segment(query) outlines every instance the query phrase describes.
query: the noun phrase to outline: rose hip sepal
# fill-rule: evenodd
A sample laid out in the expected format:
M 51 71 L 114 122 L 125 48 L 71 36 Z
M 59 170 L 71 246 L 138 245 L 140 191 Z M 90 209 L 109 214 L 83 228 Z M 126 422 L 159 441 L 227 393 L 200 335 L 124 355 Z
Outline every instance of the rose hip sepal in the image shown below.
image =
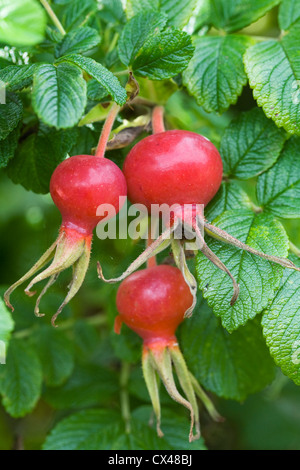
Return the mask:
M 189 234 L 188 239 L 195 238 L 195 251 L 199 250 L 213 263 L 231 278 L 233 285 L 233 293 L 230 304 L 235 304 L 239 294 L 239 286 L 232 274 L 224 264 L 210 249 L 204 240 L 204 233 L 215 238 L 285 267 L 300 270 L 290 260 L 266 254 L 254 249 L 238 240 L 219 228 L 212 225 L 205 219 L 204 209 L 218 191 L 222 182 L 223 166 L 220 154 L 214 145 L 206 138 L 193 132 L 182 130 L 160 131 L 141 140 L 132 148 L 125 160 L 123 170 L 127 182 L 128 196 L 131 202 L 145 205 L 150 216 L 158 205 L 165 205 L 165 229 L 161 234 L 128 268 L 120 277 L 112 279 L 105 279 L 102 272 L 101 266 L 98 262 L 98 274 L 101 279 L 113 283 L 123 280 L 150 258 L 171 245 L 176 264 L 181 271 L 190 288 L 193 298 L 193 303 L 186 312 L 187 317 L 191 315 L 196 302 L 197 282 L 186 264 L 184 244 L 186 240 L 175 235 L 181 232 Z
M 126 182 L 123 174 L 116 164 L 105 158 L 99 158 L 89 155 L 79 155 L 68 158 L 58 165 L 51 178 L 50 185 L 50 193 L 53 200 L 62 215 L 62 222 L 57 239 L 28 272 L 8 289 L 4 296 L 6 304 L 13 310 L 10 300 L 11 293 L 21 284 L 35 275 L 25 290 L 26 295 L 32 296 L 36 293 L 30 290 L 37 282 L 50 278 L 37 299 L 34 312 L 38 316 L 44 316 L 39 311 L 39 305 L 42 297 L 50 286 L 54 283 L 61 272 L 69 267 L 73 266 L 73 275 L 68 294 L 52 319 L 52 323 L 55 327 L 55 320 L 65 306 L 76 294 L 83 282 L 89 265 L 93 231 L 96 226 L 105 216 L 97 216 L 97 208 L 102 204 L 111 204 L 115 209 L 115 214 L 121 209 L 120 200 L 124 202 L 127 192 Z M 36 274 L 52 260 L 52 264 L 38 274 Z
M 119 334 L 123 322 L 143 339 L 143 348 L 142 359 L 143 373 L 156 417 L 157 425 L 157 432 L 159 436 L 163 435 L 160 427 L 161 421 L 161 414 L 158 377 L 160 378 L 171 398 L 184 406 L 190 411 L 191 421 L 189 440 L 191 441 L 200 437 L 199 411 L 196 396 L 201 398 L 212 417 L 216 420 L 222 419 L 214 408 L 212 403 L 188 369 L 182 354 L 179 348 L 175 333 L 178 326 L 184 319 L 184 313 L 191 304 L 193 299 L 187 284 L 178 268 L 166 265 L 158 265 L 133 273 L 119 285 L 116 302 L 119 314 L 115 321 L 115 332 Z M 175 383 L 173 371 L 174 366 L 179 382 L 185 397 L 179 392 Z

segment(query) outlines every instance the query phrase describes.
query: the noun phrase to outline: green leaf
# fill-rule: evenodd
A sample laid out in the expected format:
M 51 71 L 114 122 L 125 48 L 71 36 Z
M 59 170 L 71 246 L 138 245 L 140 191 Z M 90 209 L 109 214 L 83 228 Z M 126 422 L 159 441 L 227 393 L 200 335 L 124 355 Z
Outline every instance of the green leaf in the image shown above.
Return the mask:
M 44 326 L 39 328 L 34 337 L 37 352 L 42 365 L 44 378 L 47 385 L 52 386 L 57 386 L 61 384 L 71 375 L 74 366 L 74 362 L 72 344 L 64 333 L 55 329 L 51 326 Z
M 94 129 L 87 126 L 81 126 L 83 127 L 78 127 L 77 132 L 77 139 L 73 143 L 73 145 L 69 152 L 69 156 L 84 154 L 92 154 L 92 149 L 96 147 L 99 139 L 99 132 L 97 133 Z
M 121 62 L 127 66 L 132 64 L 137 54 L 147 40 L 149 36 L 153 34 L 155 30 L 159 31 L 166 24 L 167 18 L 166 16 L 155 12 L 148 11 L 146 12 L 142 12 L 131 19 L 124 27 L 118 43 L 118 51 Z
M 139 13 L 151 10 L 156 11 L 167 14 L 169 19 L 168 23 L 173 26 L 177 28 L 183 28 L 188 22 L 194 13 L 199 2 L 196 0 L 185 0 L 184 4 L 181 0 L 128 0 L 126 6 L 126 12 L 128 17 L 130 18 Z
M 42 372 L 40 363 L 34 349 L 27 340 L 14 339 L 10 341 L 7 353 L 6 364 L 1 373 L 0 390 L 2 397 L 2 403 L 7 412 L 12 416 L 16 418 L 21 417 L 32 411 L 40 397 L 42 381 Z
M 10 160 L 14 157 L 18 144 L 20 133 L 20 126 L 18 126 L 18 128 L 13 131 L 8 135 L 6 139 L 0 141 L 0 168 L 5 168 L 8 164 Z
M 14 158 L 10 162 L 7 169 L 8 175 L 14 183 L 23 185 L 27 189 L 39 193 L 45 193 L 49 192 L 49 185 L 51 176 L 57 165 L 66 157 L 68 152 L 72 147 L 76 138 L 76 129 L 66 130 L 58 130 L 42 125 L 37 133 L 31 135 L 25 139 L 19 147 Z
M 262 334 L 262 329 L 258 319 L 251 320 L 245 326 L 230 334 L 225 330 L 206 303 L 202 300 L 198 305 L 191 319 L 186 319 L 181 329 L 181 344 L 188 367 L 202 386 L 221 397 L 242 401 L 250 394 L 257 392 L 267 386 L 274 379 L 274 365 Z
M 23 106 L 22 102 L 18 96 L 12 93 L 6 93 L 6 103 L 0 105 L 0 141 L 4 139 L 17 127 L 23 116 Z
M 298 272 L 287 270 L 283 276 L 280 287 L 273 300 L 264 312 L 262 323 L 263 327 L 263 332 L 272 355 L 277 365 L 281 368 L 283 373 L 291 379 L 298 385 L 300 385 L 300 311 L 300 277 Z M 300 263 L 299 259 L 292 255 L 291 260 L 300 268 Z
M 253 46 L 246 51 L 244 58 L 245 66 L 254 97 L 257 101 L 258 105 L 262 107 L 267 117 L 272 118 L 278 127 L 283 127 L 287 132 L 292 133 L 300 134 L 300 108 L 299 104 L 300 100 L 299 90 L 300 70 L 300 59 L 298 45 L 300 29 L 295 27 L 291 32 L 283 37 L 281 41 L 271 40 L 259 43 Z
M 236 31 L 241 29 L 256 21 L 263 16 L 280 2 L 280 0 L 229 0 L 215 0 L 211 2 L 211 22 L 216 28 L 223 29 L 228 32 Z
M 49 387 L 45 389 L 44 398 L 49 404 L 58 409 L 75 409 L 81 407 L 93 406 L 100 403 L 104 403 L 111 399 L 113 394 L 118 393 L 119 387 L 116 375 L 104 367 L 92 364 L 87 364 L 83 365 L 76 365 L 72 374 L 64 384 L 58 388 Z
M 164 434 L 163 438 L 159 438 L 156 433 L 155 426 L 150 427 L 148 423 L 152 415 L 153 411 L 151 406 L 143 406 L 134 410 L 132 414 L 132 431 L 130 437 L 132 449 L 145 449 L 156 450 L 160 449 L 164 450 L 168 449 L 183 450 L 205 450 L 206 448 L 202 438 L 191 443 L 188 441 L 189 427 L 190 423 L 187 415 L 180 416 L 177 412 L 171 411 L 170 409 L 163 407 L 162 412 L 162 423 L 161 423 Z
M 70 64 L 63 63 L 56 66 L 47 64 L 42 65 L 35 71 L 34 76 L 32 96 L 32 103 L 35 111 L 43 122 L 49 126 L 53 126 L 59 129 L 63 129 L 72 127 L 78 123 L 84 111 L 86 103 L 86 83 L 82 76 L 81 71 L 76 67 Z
M 87 18 L 94 14 L 97 9 L 97 4 L 95 0 L 84 0 L 86 1 L 78 0 L 73 0 L 67 4 L 62 15 L 62 23 L 67 32 L 74 28 L 78 27 L 82 25 L 86 22 Z
M 279 24 L 280 28 L 285 31 L 290 29 L 295 23 L 299 22 L 300 18 L 300 4 L 298 0 L 282 0 L 279 9 L 279 18 L 278 16 Z
M 123 9 L 122 0 L 102 0 L 101 3 L 101 8 L 99 16 L 107 23 L 115 25 L 116 24 L 123 23 L 126 21 L 125 14 Z
M 251 209 L 251 201 L 247 194 L 237 183 L 233 181 L 223 182 L 217 194 L 205 209 L 205 215 L 206 219 L 211 220 L 215 219 L 219 215 L 228 210 L 244 208 Z
M 122 334 L 118 335 L 112 332 L 111 337 L 111 341 L 114 351 L 115 355 L 120 359 L 132 363 L 139 363 L 141 357 L 142 343 L 141 339 L 131 330 L 124 324 L 122 327 Z
M 59 59 L 61 61 L 66 61 L 76 65 L 82 69 L 99 82 L 107 91 L 111 95 L 113 99 L 117 104 L 121 105 L 125 104 L 127 98 L 127 94 L 125 89 L 121 85 L 118 79 L 107 69 L 99 63 L 92 59 L 87 57 L 82 56 L 78 54 L 72 54 Z
M 6 67 L 0 71 L 0 81 L 3 82 L 4 86 L 7 90 L 14 91 L 21 90 L 26 87 L 27 87 L 31 84 L 33 80 L 33 76 L 34 72 L 41 64 L 32 64 L 30 65 L 11 65 Z
M 161 7 L 161 11 L 167 14 L 169 18 L 169 23 L 177 28 L 182 28 L 187 25 L 187 24 L 193 15 L 198 6 L 199 2 L 198 0 L 186 0 L 183 2 L 180 0 L 161 0 L 160 3 Z
M 196 271 L 200 289 L 217 316 L 221 317 L 223 326 L 230 332 L 245 324 L 248 319 L 254 318 L 256 314 L 262 311 L 273 297 L 275 291 L 278 287 L 283 271 L 282 267 L 254 255 L 218 241 L 209 237 L 207 241 L 210 248 L 228 268 L 240 286 L 240 292 L 238 300 L 230 307 L 230 301 L 233 293 L 232 282 L 228 275 L 217 268 L 199 251 L 197 258 Z M 288 238 L 281 224 L 271 216 L 261 213 L 256 215 L 248 210 L 232 210 L 224 213 L 214 221 L 214 225 L 218 226 L 239 240 L 260 251 L 277 256 L 286 257 L 288 250 Z
M 5 305 L 1 298 L 0 301 L 0 366 L 6 362 L 6 352 L 9 340 L 11 336 L 11 332 L 13 331 L 14 327 L 14 322 L 10 312 Z
M 60 421 L 48 436 L 43 446 L 43 450 L 93 450 L 118 449 L 118 447 L 114 447 L 114 436 L 117 440 L 122 433 L 122 423 L 120 414 L 111 410 L 93 409 L 89 409 L 74 414 Z
M 61 41 L 57 45 L 55 49 L 55 55 L 57 58 L 67 54 L 80 53 L 86 52 L 97 46 L 101 42 L 101 38 L 96 30 L 92 28 L 84 26 L 71 31 L 65 35 Z
M 257 198 L 260 205 L 263 206 L 264 210 L 282 218 L 300 218 L 300 161 L 299 157 L 300 151 L 300 138 L 296 137 L 291 137 L 286 143 L 284 148 L 277 162 L 266 172 L 261 175 L 258 179 L 256 188 L 257 192 Z
M 184 70 L 187 66 L 193 54 L 194 50 L 190 37 L 187 33 L 177 30 L 167 30 L 159 34 L 152 35 L 140 50 L 132 65 L 133 70 L 135 74 L 144 77 L 155 80 L 159 80 L 173 77 Z
M 286 133 L 282 130 L 278 129 L 274 122 L 266 117 L 261 109 L 255 107 L 251 110 L 240 114 L 235 120 L 233 120 L 224 133 L 221 142 L 220 151 L 224 166 L 224 174 L 230 177 L 235 177 L 241 179 L 249 179 L 261 173 L 270 167 L 277 159 L 283 147 L 286 137 Z
M 15 46 L 34 45 L 41 42 L 43 40 L 46 26 L 46 13 L 37 0 L 0 0 L 1 21 L 0 22 L 0 41 Z
M 244 36 L 235 35 L 233 36 L 214 36 L 200 37 L 194 40 L 195 49 L 195 53 L 183 75 L 183 82 L 189 91 L 196 99 L 197 103 L 204 107 L 207 112 L 212 112 L 223 113 L 230 105 L 235 103 L 243 88 L 247 81 L 247 77 L 244 70 L 243 59 L 243 55 L 246 50 L 253 42 L 251 38 Z
M 160 5 L 160 0 L 127 0 L 126 5 L 126 14 L 128 18 L 131 18 L 139 13 L 146 11 L 159 11 Z
M 100 101 L 104 98 L 108 96 L 108 92 L 107 91 L 97 80 L 93 79 L 92 79 L 88 81 L 87 86 L 87 93 L 88 99 L 95 101 Z
M 91 409 L 78 412 L 60 421 L 48 436 L 43 447 L 44 450 L 154 450 L 201 450 L 205 449 L 202 439 L 192 443 L 188 443 L 189 424 L 188 420 L 180 417 L 168 410 L 164 410 L 163 414 L 165 435 L 163 438 L 159 438 L 154 427 L 150 427 L 148 423 L 152 413 L 151 407 L 140 407 L 132 413 L 130 424 L 131 428 L 130 433 L 126 435 L 123 421 L 119 413 L 100 409 Z

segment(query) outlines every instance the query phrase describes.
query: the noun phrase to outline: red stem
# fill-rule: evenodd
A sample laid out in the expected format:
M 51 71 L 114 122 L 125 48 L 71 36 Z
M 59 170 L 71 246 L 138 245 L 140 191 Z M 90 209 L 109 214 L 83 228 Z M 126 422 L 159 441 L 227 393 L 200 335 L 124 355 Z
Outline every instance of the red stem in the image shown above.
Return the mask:
M 161 106 L 155 106 L 152 113 L 152 126 L 153 134 L 154 134 L 166 131 L 165 130 L 164 121 L 164 108 Z
M 97 147 L 95 154 L 96 157 L 104 157 L 105 152 L 108 140 L 115 120 L 117 116 L 120 109 L 120 106 L 115 103 L 113 103 L 111 108 L 104 123 L 102 130 Z
M 147 268 L 150 268 L 156 266 L 157 264 L 156 260 L 156 256 L 154 255 L 148 259 L 146 265 L 147 263 Z M 153 240 L 151 237 L 151 225 L 150 225 L 148 233 L 148 237 L 146 245 L 148 247 L 152 244 Z

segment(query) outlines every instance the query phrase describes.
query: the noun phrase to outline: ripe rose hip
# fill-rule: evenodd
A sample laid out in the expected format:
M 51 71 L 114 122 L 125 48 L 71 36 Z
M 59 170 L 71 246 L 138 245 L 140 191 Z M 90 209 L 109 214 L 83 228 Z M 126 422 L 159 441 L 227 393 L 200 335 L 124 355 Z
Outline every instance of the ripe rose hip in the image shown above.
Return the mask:
M 159 395 L 156 374 L 158 374 L 170 396 L 176 401 L 189 409 L 191 416 L 191 425 L 189 437 L 190 441 L 199 438 L 200 434 L 199 413 L 196 394 L 202 399 L 212 417 L 217 420 L 221 419 L 209 399 L 201 388 L 194 376 L 189 371 L 178 345 L 175 332 L 179 324 L 183 321 L 185 312 L 193 300 L 190 290 L 178 268 L 166 265 L 158 265 L 135 272 L 125 279 L 119 286 L 116 301 L 119 314 L 115 321 L 115 332 L 119 334 L 123 322 L 143 339 L 143 353 L 142 357 L 143 373 L 156 417 L 157 421 L 157 431 L 159 436 L 163 435 L 160 426 L 161 416 Z M 175 383 L 171 365 L 174 364 L 179 382 L 185 397 L 179 392 Z M 193 435 L 194 426 L 196 431 Z
M 222 182 L 223 166 L 219 152 L 213 144 L 204 137 L 193 132 L 182 130 L 171 130 L 148 136 L 134 146 L 125 159 L 123 170 L 127 183 L 129 200 L 133 203 L 144 204 L 150 213 L 152 204 L 166 204 L 170 206 L 174 204 L 200 204 L 207 205 L 217 192 Z
M 50 193 L 55 204 L 61 213 L 62 221 L 57 240 L 53 244 L 27 273 L 7 290 L 4 297 L 6 304 L 13 310 L 10 300 L 11 293 L 21 284 L 35 275 L 25 290 L 26 294 L 30 296 L 36 294 L 30 290 L 36 283 L 49 278 L 48 282 L 37 299 L 35 310 L 36 316 L 41 316 L 39 309 L 40 300 L 49 287 L 55 282 L 59 274 L 68 267 L 73 266 L 73 276 L 67 296 L 52 319 L 53 326 L 58 315 L 66 304 L 72 299 L 79 289 L 85 277 L 90 257 L 93 230 L 103 217 L 96 215 L 97 208 L 102 204 L 111 204 L 115 209 L 116 213 L 120 210 L 119 203 L 119 197 L 125 197 L 127 193 L 126 182 L 122 171 L 110 160 L 89 155 L 78 155 L 69 158 L 60 163 L 53 173 L 50 183 Z M 52 263 L 39 274 L 35 274 L 42 269 L 53 258 Z

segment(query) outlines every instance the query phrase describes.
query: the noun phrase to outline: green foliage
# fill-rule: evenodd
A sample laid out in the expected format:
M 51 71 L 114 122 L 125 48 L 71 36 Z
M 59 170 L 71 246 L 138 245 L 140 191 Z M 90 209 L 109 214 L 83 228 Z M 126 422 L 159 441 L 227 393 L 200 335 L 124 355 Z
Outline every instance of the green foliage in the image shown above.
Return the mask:
M 217 269 L 200 251 L 197 255 L 197 262 L 196 267 L 199 286 L 216 315 L 221 317 L 223 326 L 230 332 L 245 324 L 250 319 L 265 308 L 277 289 L 282 275 L 282 268 L 247 252 L 239 250 L 235 247 L 225 245 L 221 242 L 212 239 L 209 243 L 211 250 L 221 259 L 240 285 L 240 293 L 238 301 L 231 307 L 230 302 L 232 295 L 232 281 L 226 273 L 217 273 Z M 260 251 L 277 256 L 286 257 L 288 252 L 288 238 L 281 224 L 271 216 L 263 214 L 255 214 L 250 210 L 236 210 L 226 211 L 214 220 L 214 224 L 239 240 Z
M 80 27 L 74 30 L 73 30 L 66 34 L 63 38 L 57 45 L 55 49 L 55 53 L 56 57 L 60 57 L 64 55 L 78 53 L 82 53 L 90 50 L 97 46 L 100 42 L 101 38 L 95 29 L 88 27 Z
M 300 161 L 298 157 L 300 149 L 300 139 L 292 136 L 286 143 L 276 163 L 267 171 L 258 178 L 257 189 L 257 198 L 260 205 L 264 207 L 264 210 L 282 218 L 300 218 L 299 204 L 300 192 Z
M 32 102 L 34 109 L 38 116 L 45 124 L 61 129 L 72 127 L 77 124 L 84 111 L 86 103 L 86 83 L 83 78 L 80 70 L 72 65 L 63 63 L 57 66 L 45 64 L 38 67 L 34 74 L 32 97 Z
M 71 374 L 74 368 L 73 345 L 68 338 L 63 332 L 56 331 L 49 326 L 45 326 L 40 328 L 34 339 L 35 344 L 38 355 L 42 364 L 45 383 L 50 386 L 57 386 L 64 382 Z
M 196 99 L 198 103 L 208 112 L 214 112 L 223 113 L 230 105 L 235 103 L 243 88 L 247 81 L 247 77 L 244 70 L 243 59 L 243 55 L 247 48 L 252 42 L 250 37 L 238 35 L 227 36 L 211 36 L 196 38 L 194 42 L 195 48 L 195 53 L 183 75 L 183 81 L 188 90 Z
M 10 313 L 1 298 L 0 303 L 1 318 L 0 335 L 0 340 L 4 342 L 4 343 L 8 343 L 9 340 L 12 332 L 14 328 L 14 322 Z M 3 359 L 2 356 L 1 354 L 1 359 Z
M 6 138 L 17 126 L 21 120 L 23 116 L 23 107 L 22 102 L 16 94 L 9 93 L 6 97 L 6 103 L 0 105 L 0 141 Z
M 7 169 L 8 176 L 16 183 L 21 184 L 27 189 L 38 193 L 48 193 L 50 180 L 51 175 L 56 167 L 67 155 L 74 144 L 74 138 L 76 138 L 76 129 L 64 130 L 58 130 L 41 124 L 39 129 L 34 133 L 28 136 L 21 144 L 18 148 L 15 157 L 11 161 Z
M 263 252 L 289 258 L 299 267 L 300 224 L 300 85 L 300 10 L 298 0 L 127 0 L 125 8 L 120 0 L 52 0 L 50 17 L 38 0 L 0 0 L 0 173 L 1 292 L 22 275 L 55 239 L 61 219 L 48 194 L 51 175 L 58 164 L 69 156 L 92 153 L 97 144 L 104 120 L 114 101 L 121 107 L 114 128 L 136 129 L 136 118 L 148 123 L 126 148 L 107 151 L 106 155 L 121 168 L 125 157 L 132 145 L 151 132 L 149 117 L 154 104 L 164 104 L 166 129 L 179 128 L 196 132 L 209 138 L 219 149 L 224 164 L 224 178 L 219 191 L 205 209 L 205 217 L 238 239 Z M 299 297 L 300 293 L 300 274 L 206 236 L 207 243 L 232 273 L 240 285 L 240 296 L 231 307 L 232 281 L 200 253 L 189 264 L 198 282 L 198 302 L 194 313 L 178 330 L 178 338 L 189 368 L 226 418 L 226 423 L 213 423 L 204 410 L 200 411 L 203 438 L 193 443 L 188 442 L 189 423 L 187 410 L 174 403 L 162 388 L 162 438 L 157 437 L 155 426 L 149 424 L 151 414 L 150 401 L 141 370 L 141 339 L 124 325 L 120 336 L 114 333 L 116 286 L 107 285 L 97 278 L 96 263 L 100 259 L 107 277 L 118 276 L 144 248 L 144 241 L 94 239 L 91 265 L 81 290 L 58 320 L 58 329 L 51 328 L 49 317 L 65 294 L 70 274 L 62 275 L 43 300 L 43 311 L 50 313 L 44 319 L 33 317 L 33 301 L 19 289 L 13 293 L 14 313 L 9 312 L 0 298 L 0 448 L 11 448 L 22 434 L 25 448 L 55 450 L 198 450 L 221 448 L 298 448 L 299 423 L 296 419 L 299 407 L 300 363 Z M 137 97 L 130 101 L 128 80 L 131 73 L 138 84 Z M 159 262 L 173 262 L 166 250 L 158 256 Z
M 45 12 L 37 0 L 1 0 L 0 5 L 1 14 L 0 35 L 0 41 L 15 46 L 23 46 L 36 44 L 42 41 L 44 35 L 46 23 L 46 16 Z
M 187 0 L 183 3 L 179 0 L 153 0 L 155 1 L 147 0 L 128 0 L 126 8 L 127 16 L 130 18 L 145 10 L 160 11 L 168 15 L 168 21 L 169 25 L 176 27 L 181 28 L 186 25 L 193 14 L 197 8 L 197 4 L 196 0 Z
M 210 11 L 211 9 L 211 22 L 216 28 L 223 29 L 228 32 L 237 31 L 254 22 L 263 16 L 268 11 L 278 4 L 281 0 L 232 0 L 229 2 L 226 0 L 214 0 L 211 4 Z
M 221 140 L 220 151 L 224 165 L 224 172 L 227 176 L 242 179 L 247 179 L 256 176 L 269 168 L 277 159 L 283 147 L 286 137 L 285 132 L 278 129 L 274 123 L 264 115 L 260 109 L 255 107 L 251 110 L 240 114 L 238 118 L 232 122 L 225 131 Z
M 277 364 L 281 367 L 283 372 L 287 375 L 298 385 L 300 384 L 299 365 L 299 350 L 300 340 L 299 317 L 300 280 L 296 273 L 289 273 L 285 272 L 280 287 L 273 300 L 264 312 L 262 324 L 264 328 L 264 334 L 272 355 Z M 294 255 L 293 259 L 299 267 L 299 260 Z
M 16 418 L 21 417 L 33 410 L 41 394 L 42 376 L 41 364 L 37 357 L 35 350 L 27 340 L 15 339 L 10 341 L 7 353 L 7 360 L 4 368 L 1 369 L 1 381 L 0 390 L 2 397 L 2 403 L 7 412 L 12 416 Z
M 299 26 L 295 25 L 293 29 L 279 41 L 273 39 L 256 44 L 247 50 L 244 58 L 246 71 L 249 78 L 250 85 L 253 89 L 254 96 L 257 101 L 258 105 L 262 107 L 266 115 L 274 120 L 277 126 L 282 127 L 289 133 L 293 133 L 300 134 L 299 119 L 299 95 L 300 63 L 298 51 Z
M 133 17 L 125 26 L 122 31 L 122 33 L 118 42 L 118 51 L 121 62 L 128 66 L 133 63 L 136 56 L 147 40 L 149 35 L 152 35 L 154 31 L 158 30 L 162 27 L 164 27 L 167 21 L 167 16 L 151 11 L 146 13 L 143 12 Z
M 204 300 L 198 302 L 196 315 L 184 323 L 181 338 L 181 343 L 189 368 L 206 389 L 224 398 L 243 401 L 249 393 L 253 393 L 265 388 L 274 378 L 275 368 L 262 334 L 262 328 L 258 319 L 251 320 L 243 327 L 230 334 L 223 327 Z
M 133 71 L 140 76 L 155 80 L 170 78 L 178 74 L 184 70 L 188 64 L 193 54 L 194 49 L 191 43 L 191 40 L 188 34 L 175 29 L 171 29 L 156 35 L 152 35 L 149 39 L 143 46 L 136 57 L 132 65 Z
M 285 31 L 288 30 L 295 24 L 300 20 L 300 5 L 298 1 L 296 0 L 283 0 L 281 3 L 279 11 L 279 17 L 278 17 L 280 28 Z
M 85 57 L 78 54 L 71 54 L 61 58 L 61 61 L 64 60 L 67 62 L 74 64 L 81 68 L 92 77 L 98 81 L 107 91 L 118 104 L 125 104 L 127 95 L 124 88 L 122 88 L 117 78 L 108 70 L 100 64 L 90 58 Z
M 145 450 L 149 449 L 164 450 L 195 450 L 206 449 L 202 442 L 189 444 L 178 437 L 188 431 L 185 420 L 178 418 L 173 412 L 166 412 L 166 425 L 165 427 L 166 437 L 160 438 L 157 436 L 155 430 L 146 425 L 152 411 L 150 407 L 144 407 L 136 409 L 132 416 L 131 429 L 130 434 L 126 434 L 123 423 L 118 413 L 101 409 L 92 409 L 83 411 L 70 416 L 59 423 L 49 436 L 44 445 L 44 450 Z
M 33 79 L 33 75 L 34 71 L 38 68 L 39 64 L 32 64 L 28 65 L 20 65 L 22 66 L 14 65 L 9 65 L 0 71 L 0 80 L 4 83 L 4 87 L 8 90 L 14 91 L 21 90 L 31 85 Z

